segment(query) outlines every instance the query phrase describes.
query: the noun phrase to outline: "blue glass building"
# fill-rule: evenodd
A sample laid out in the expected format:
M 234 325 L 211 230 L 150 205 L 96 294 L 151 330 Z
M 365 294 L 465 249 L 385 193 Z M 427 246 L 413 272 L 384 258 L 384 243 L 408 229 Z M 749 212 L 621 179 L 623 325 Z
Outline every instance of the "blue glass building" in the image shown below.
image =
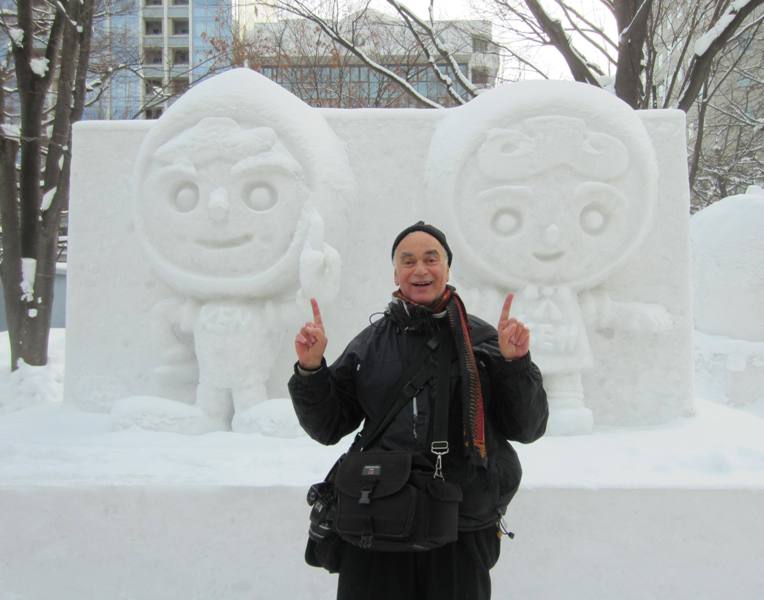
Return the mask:
M 228 54 L 232 35 L 232 13 L 231 0 L 105 0 L 107 14 L 95 24 L 94 51 L 91 61 L 91 70 L 102 75 L 110 68 L 114 69 L 109 84 L 102 89 L 94 87 L 90 96 L 95 102 L 85 110 L 85 119 L 115 119 L 158 118 L 169 105 L 195 82 L 230 66 Z

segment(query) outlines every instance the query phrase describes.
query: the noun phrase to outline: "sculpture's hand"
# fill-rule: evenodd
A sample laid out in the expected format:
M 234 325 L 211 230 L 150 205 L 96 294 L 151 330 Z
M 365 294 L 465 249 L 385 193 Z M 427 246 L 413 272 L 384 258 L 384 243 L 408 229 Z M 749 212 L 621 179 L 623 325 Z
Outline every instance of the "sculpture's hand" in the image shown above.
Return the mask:
M 327 344 L 327 340 L 318 304 L 315 298 L 310 299 L 313 315 L 313 322 L 307 322 L 300 330 L 295 338 L 295 350 L 301 367 L 308 370 L 313 370 L 320 367 L 325 349 Z
M 514 318 L 509 317 L 511 307 L 514 295 L 510 292 L 506 298 L 503 306 L 498 326 L 498 330 L 499 348 L 502 355 L 505 359 L 512 359 L 521 357 L 528 353 L 530 344 L 530 333 L 527 327 L 521 322 Z
M 299 271 L 300 289 L 299 294 L 300 298 L 317 297 L 323 300 L 334 298 L 339 290 L 341 259 L 338 251 L 324 241 L 324 224 L 323 220 L 314 209 L 310 209 L 307 218 L 309 222 L 307 236 L 300 255 L 299 264 Z

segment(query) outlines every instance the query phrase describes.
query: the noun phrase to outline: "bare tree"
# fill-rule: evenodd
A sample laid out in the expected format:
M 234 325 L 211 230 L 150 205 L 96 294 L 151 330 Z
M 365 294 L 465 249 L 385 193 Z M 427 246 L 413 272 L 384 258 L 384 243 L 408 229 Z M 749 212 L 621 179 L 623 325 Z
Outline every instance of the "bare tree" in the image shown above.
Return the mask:
M 69 187 L 71 124 L 81 117 L 85 102 L 88 61 L 92 31 L 93 0 L 58 0 L 54 3 L 37 3 L 30 0 L 17 0 L 14 11 L 5 11 L 0 17 L 0 31 L 12 48 L 5 58 L 3 92 L 0 98 L 3 125 L 0 140 L 0 202 L 3 256 L 0 271 L 2 277 L 11 347 L 11 367 L 16 369 L 19 358 L 32 365 L 46 364 L 60 215 L 67 202 Z
M 405 106 L 436 107 L 463 104 L 479 92 L 478 85 L 473 84 L 459 60 L 459 54 L 473 53 L 472 40 L 478 31 L 469 32 L 451 22 L 434 20 L 434 0 L 427 18 L 422 18 L 403 2 L 386 0 L 394 12 L 391 16 L 371 9 L 369 0 L 350 9 L 340 0 L 265 0 L 261 5 L 273 9 L 280 18 L 266 26 L 260 26 L 254 35 L 235 37 L 233 54 L 254 68 L 278 69 L 282 75 L 276 78 L 298 95 L 317 105 L 348 106 Z M 357 93 L 361 82 L 353 80 L 353 68 L 361 65 L 373 74 L 370 91 Z M 318 93 L 328 88 L 334 91 L 330 100 Z M 486 44 L 490 44 L 489 36 L 483 35 Z M 328 76 L 330 81 L 321 80 Z
M 507 36 L 530 49 L 546 46 L 554 47 L 564 59 L 574 80 L 602 86 L 604 75 L 611 73 L 616 95 L 635 108 L 648 108 L 659 101 L 655 96 L 660 77 L 669 72 L 673 84 L 664 89 L 660 100 L 664 106 L 676 106 L 686 112 L 697 97 L 716 57 L 738 30 L 746 25 L 764 0 L 697 0 L 678 2 L 671 0 L 601 0 L 596 7 L 585 12 L 578 8 L 581 4 L 563 0 L 487 0 L 480 3 L 484 14 L 502 24 Z M 655 61 L 668 57 L 670 68 L 656 68 Z

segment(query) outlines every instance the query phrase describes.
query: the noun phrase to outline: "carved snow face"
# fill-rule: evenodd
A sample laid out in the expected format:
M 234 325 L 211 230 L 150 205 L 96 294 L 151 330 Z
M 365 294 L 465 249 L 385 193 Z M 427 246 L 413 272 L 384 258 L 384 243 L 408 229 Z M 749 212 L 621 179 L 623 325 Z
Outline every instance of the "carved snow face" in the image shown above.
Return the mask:
M 622 177 L 630 165 L 626 146 L 611 135 L 589 131 L 582 120 L 564 117 L 543 117 L 524 120 L 519 128 L 489 130 L 477 152 L 468 159 L 457 187 L 456 218 L 466 243 L 483 268 L 494 273 L 508 284 L 575 285 L 603 277 L 608 268 L 622 257 L 643 234 L 645 217 L 638 201 L 638 182 Z
M 262 273 L 280 261 L 289 252 L 307 194 L 301 175 L 303 170 L 270 128 L 244 128 L 230 118 L 204 118 L 196 125 L 162 145 L 154 152 L 142 182 L 138 208 L 146 241 L 160 260 L 169 263 L 168 274 L 175 270 L 218 279 L 239 278 Z

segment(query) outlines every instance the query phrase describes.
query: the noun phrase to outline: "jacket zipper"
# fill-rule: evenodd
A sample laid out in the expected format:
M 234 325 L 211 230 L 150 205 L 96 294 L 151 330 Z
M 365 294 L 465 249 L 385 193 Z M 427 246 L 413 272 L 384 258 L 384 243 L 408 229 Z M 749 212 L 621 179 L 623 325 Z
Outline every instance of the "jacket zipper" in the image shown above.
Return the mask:
M 414 395 L 412 404 L 413 412 L 413 435 L 414 439 L 417 439 L 417 415 L 418 417 L 417 399 Z

